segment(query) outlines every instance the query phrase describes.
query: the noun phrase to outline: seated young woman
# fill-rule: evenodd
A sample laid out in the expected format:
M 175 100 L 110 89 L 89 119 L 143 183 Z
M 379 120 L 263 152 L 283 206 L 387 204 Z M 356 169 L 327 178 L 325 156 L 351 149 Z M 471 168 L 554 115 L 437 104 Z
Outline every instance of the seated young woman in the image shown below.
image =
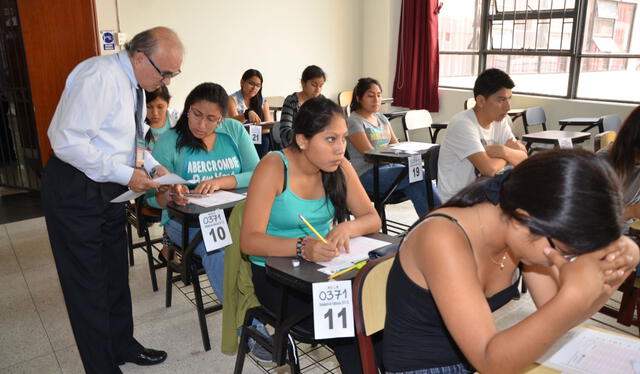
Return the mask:
M 158 141 L 153 152 L 155 159 L 170 171 L 189 181 L 196 181 L 195 185 L 178 185 L 166 192 L 158 192 L 148 200 L 150 204 L 163 208 L 172 200 L 179 205 L 186 205 L 190 199 L 183 194 L 189 192 L 206 194 L 222 189 L 230 189 L 246 187 L 259 160 L 255 148 L 242 124 L 233 119 L 224 118 L 228 107 L 228 95 L 220 85 L 213 83 L 202 83 L 194 88 L 186 98 L 184 108 L 175 128 L 164 134 Z M 223 294 L 224 248 L 208 254 L 202 242 L 193 252 L 200 256 L 212 287 L 221 302 Z M 161 223 L 171 241 L 182 247 L 182 226 L 178 221 L 169 219 L 165 208 Z M 198 229 L 190 227 L 189 240 L 193 238 Z
M 348 249 L 349 238 L 378 232 L 381 225 L 380 219 L 368 198 L 351 164 L 344 158 L 347 130 L 344 114 L 339 106 L 327 98 L 315 98 L 307 101 L 300 109 L 293 127 L 294 135 L 292 143 L 283 151 L 273 152 L 263 158 L 258 166 L 250 183 L 240 239 L 240 247 L 252 263 L 253 281 L 256 294 L 261 304 L 272 310 L 277 310 L 279 301 L 278 284 L 265 275 L 265 257 L 278 256 L 296 256 L 316 262 L 329 260 Z M 322 341 L 333 348 L 344 373 L 361 373 L 359 357 L 355 338 Z M 283 313 L 293 313 L 311 305 L 311 295 L 293 292 L 289 295 L 288 310 Z M 301 214 L 328 240 L 327 244 L 317 239 L 301 221 L 297 214 Z M 308 331 L 313 331 L 313 317 L 300 322 Z M 355 219 L 348 220 L 350 213 Z
M 145 122 L 150 126 L 145 136 L 145 140 L 147 148 L 152 151 L 159 137 L 164 133 L 176 125 L 179 115 L 178 111 L 169 107 L 171 96 L 166 86 L 161 86 L 158 90 L 150 92 L 145 90 L 146 105 L 147 113 Z
M 414 225 L 402 243 L 389 275 L 387 293 L 387 317 L 384 331 L 383 354 L 386 373 L 422 373 L 429 369 L 434 373 L 518 373 L 537 359 L 562 335 L 597 312 L 637 264 L 640 256 L 637 245 L 623 235 L 620 192 L 616 177 L 607 163 L 589 152 L 580 150 L 553 150 L 538 153 L 504 174 L 476 181 L 459 192 L 441 207 Z M 523 265 L 523 278 L 538 310 L 504 331 L 497 331 L 491 313 L 510 301 L 518 292 L 519 264 Z
M 282 111 L 278 131 L 282 147 L 286 147 L 292 142 L 293 134 L 292 127 L 300 107 L 309 99 L 322 96 L 321 94 L 323 86 L 326 80 L 325 72 L 319 67 L 315 65 L 310 65 L 303 70 L 300 82 L 302 90 L 294 93 L 286 97 L 283 103 Z
M 622 184 L 623 188 L 624 219 L 640 219 L 640 106 L 634 109 L 625 120 L 616 137 L 616 140 L 609 146 L 604 148 L 597 153 L 600 155 L 606 156 L 611 163 Z
M 348 149 L 351 162 L 356 170 L 365 189 L 370 193 L 374 192 L 373 173 L 373 164 L 365 159 L 364 153 L 372 149 L 378 149 L 398 142 L 391 125 L 387 118 L 380 112 L 382 92 L 380 83 L 372 78 L 361 78 L 354 88 L 352 101 L 350 105 L 351 113 L 348 119 L 349 138 Z M 408 173 L 396 188 L 411 200 L 419 217 L 441 204 L 436 188 L 432 186 L 434 198 L 434 207 L 428 207 L 425 180 L 410 183 Z M 401 172 L 406 169 L 406 165 L 390 163 L 379 167 L 379 185 L 380 191 L 386 191 Z
M 267 101 L 262 95 L 263 76 L 258 70 L 252 69 L 248 69 L 242 76 L 240 83 L 241 89 L 235 92 L 229 96 L 229 107 L 228 116 L 241 122 L 248 122 L 252 124 L 258 125 L 262 122 L 267 122 L 271 121 L 270 107 Z M 269 150 L 270 144 L 268 136 L 262 136 L 262 143 L 255 145 L 259 157 L 262 158 Z M 263 129 L 262 134 L 269 134 L 270 129 Z

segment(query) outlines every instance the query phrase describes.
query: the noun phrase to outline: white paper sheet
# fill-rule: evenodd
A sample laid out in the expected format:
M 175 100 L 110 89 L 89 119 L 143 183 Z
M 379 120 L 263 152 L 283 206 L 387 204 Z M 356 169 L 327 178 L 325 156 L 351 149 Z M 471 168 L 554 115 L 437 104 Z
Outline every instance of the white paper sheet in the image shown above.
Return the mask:
M 408 152 L 414 152 L 429 149 L 437 144 L 428 143 L 416 142 L 409 141 L 407 142 L 402 142 L 388 145 L 390 149 L 400 150 Z
M 204 197 L 190 197 L 188 202 L 201 206 L 206 207 L 210 207 L 236 201 L 244 200 L 247 197 L 243 194 L 240 194 L 227 191 L 220 190 L 215 192 Z
M 391 244 L 391 243 L 384 241 L 361 236 L 352 238 L 349 240 L 350 253 L 342 253 L 340 256 L 336 257 L 330 261 L 317 263 L 324 268 L 317 270 L 329 275 L 349 267 L 361 261 L 369 258 L 368 253 L 372 250 Z
M 175 174 L 170 173 L 152 180 L 162 185 L 177 184 L 186 184 L 187 182 L 181 177 Z M 109 202 L 116 203 L 125 202 L 131 200 L 133 200 L 140 196 L 146 192 L 136 192 L 129 190 L 124 193 L 120 195 Z
M 640 358 L 640 339 L 629 337 L 581 326 L 570 331 L 566 334 L 544 355 L 537 362 L 542 365 L 560 370 L 564 373 L 573 374 L 598 374 L 602 373 L 613 374 L 639 374 Z

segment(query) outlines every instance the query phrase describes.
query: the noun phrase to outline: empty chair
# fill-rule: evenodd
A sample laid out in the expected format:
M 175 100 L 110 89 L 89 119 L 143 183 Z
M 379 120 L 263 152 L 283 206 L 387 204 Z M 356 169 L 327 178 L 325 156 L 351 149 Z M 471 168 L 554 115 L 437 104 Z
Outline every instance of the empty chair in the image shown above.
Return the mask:
M 525 134 L 528 134 L 530 132 L 528 130 L 529 126 L 533 126 L 540 125 L 543 131 L 547 131 L 546 124 L 546 116 L 543 108 L 538 106 L 528 108 L 523 111 L 522 119 L 523 121 Z
M 283 104 L 285 98 L 282 96 L 271 96 L 265 98 L 269 105 L 269 106 L 273 113 L 273 121 L 278 121 L 279 119 L 278 112 L 281 112 Z
M 434 123 L 430 113 L 426 110 L 411 110 L 406 112 L 402 118 L 402 122 L 405 135 L 407 141 L 410 141 L 410 130 L 427 129 L 431 139 L 430 138 L 431 143 L 435 143 L 439 131 L 447 127 L 447 123 Z
M 608 131 L 612 131 L 617 133 L 622 123 L 621 117 L 620 116 L 616 114 L 611 114 L 613 115 L 607 115 L 600 117 L 600 121 L 602 122 L 602 131 L 606 132 Z
M 350 113 L 350 109 L 349 107 L 351 103 L 353 95 L 353 90 L 349 90 L 347 91 L 341 91 L 338 96 L 338 102 L 339 106 L 343 108 L 347 117 Z
M 471 97 L 471 98 L 466 99 L 464 103 L 464 110 L 469 109 L 474 107 L 476 103 L 475 98 Z
M 617 135 L 617 133 L 613 131 L 606 131 L 604 132 L 596 135 L 594 139 L 594 151 L 596 152 L 614 142 Z

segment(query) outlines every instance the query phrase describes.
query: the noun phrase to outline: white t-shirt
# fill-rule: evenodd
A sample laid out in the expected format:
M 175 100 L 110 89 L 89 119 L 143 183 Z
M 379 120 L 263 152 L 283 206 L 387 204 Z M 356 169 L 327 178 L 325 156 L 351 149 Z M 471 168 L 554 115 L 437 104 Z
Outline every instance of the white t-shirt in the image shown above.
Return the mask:
M 445 202 L 463 188 L 476 179 L 475 168 L 467 157 L 473 154 L 485 151 L 484 146 L 491 145 L 503 145 L 510 139 L 514 138 L 511 128 L 511 120 L 508 115 L 501 121 L 494 121 L 488 130 L 481 127 L 472 108 L 455 115 L 448 124 L 440 151 L 438 162 L 438 186 L 441 198 Z

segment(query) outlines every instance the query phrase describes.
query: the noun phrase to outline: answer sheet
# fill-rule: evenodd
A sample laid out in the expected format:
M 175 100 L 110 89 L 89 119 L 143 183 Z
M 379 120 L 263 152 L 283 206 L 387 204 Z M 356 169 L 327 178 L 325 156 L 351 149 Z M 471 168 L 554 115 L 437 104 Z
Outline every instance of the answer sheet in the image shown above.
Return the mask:
M 330 261 L 323 262 L 316 263 L 324 267 L 318 270 L 319 271 L 329 275 L 349 267 L 361 261 L 368 259 L 370 251 L 391 244 L 391 243 L 384 241 L 361 236 L 350 239 L 349 243 L 350 251 L 349 253 L 343 253 Z

